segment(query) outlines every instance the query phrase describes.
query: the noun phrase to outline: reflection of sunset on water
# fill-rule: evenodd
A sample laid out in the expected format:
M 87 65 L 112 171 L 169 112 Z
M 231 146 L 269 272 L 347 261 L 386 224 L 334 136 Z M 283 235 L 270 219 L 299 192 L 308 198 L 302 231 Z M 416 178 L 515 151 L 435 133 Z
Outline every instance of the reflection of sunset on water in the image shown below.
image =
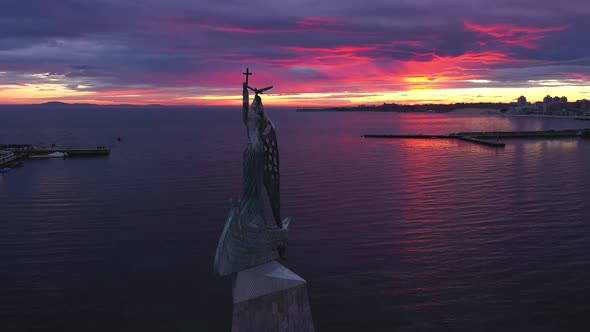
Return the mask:
M 545 309 L 545 298 L 565 297 L 564 303 L 580 303 L 580 309 L 569 307 L 568 317 L 586 317 L 584 306 L 590 277 L 587 258 L 590 230 L 587 226 L 590 141 L 578 139 L 506 139 L 506 148 L 494 148 L 454 139 L 367 139 L 362 134 L 441 133 L 480 130 L 578 129 L 587 127 L 587 122 L 563 119 L 437 114 L 364 113 L 309 113 L 277 109 L 265 103 L 279 135 L 281 171 L 281 209 L 294 216 L 287 261 L 307 276 L 318 330 L 329 331 L 338 324 L 338 331 L 389 331 L 393 327 L 412 332 L 429 323 L 433 330 L 469 331 L 483 317 L 496 327 L 513 312 L 532 320 L 536 319 L 528 304 Z M 18 325 L 35 329 L 37 322 L 50 315 L 56 330 L 74 331 L 90 320 L 95 320 L 97 329 L 108 331 L 123 314 L 139 319 L 128 324 L 164 322 L 163 331 L 171 320 L 186 323 L 185 313 L 190 311 L 193 323 L 225 321 L 228 327 L 211 331 L 231 330 L 227 316 L 232 304 L 217 296 L 228 293 L 230 285 L 211 276 L 211 258 L 229 208 L 228 197 L 239 196 L 242 184 L 242 154 L 246 138 L 239 108 L 198 112 L 145 107 L 142 111 L 82 112 L 77 110 L 3 111 L 0 136 L 20 142 L 111 142 L 123 132 L 124 141 L 116 144 L 108 158 L 25 161 L 24 166 L 0 177 L 3 207 L 1 228 L 0 304 L 19 312 Z M 74 303 L 83 320 L 73 320 L 69 307 Z M 399 313 L 407 327 L 392 321 L 392 313 Z M 548 318 L 563 318 L 561 313 L 547 309 Z M 40 297 L 46 301 L 25 303 L 23 299 Z M 562 289 L 574 289 L 574 297 Z

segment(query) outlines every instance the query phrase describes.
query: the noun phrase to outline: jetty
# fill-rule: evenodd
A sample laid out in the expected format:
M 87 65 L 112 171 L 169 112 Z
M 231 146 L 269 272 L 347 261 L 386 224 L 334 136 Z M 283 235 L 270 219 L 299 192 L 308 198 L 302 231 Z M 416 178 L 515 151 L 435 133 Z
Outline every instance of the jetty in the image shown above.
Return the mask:
M 375 138 L 398 139 L 458 139 L 478 144 L 494 147 L 505 147 L 505 143 L 489 141 L 473 137 L 467 136 L 463 136 L 455 134 L 443 135 L 413 134 L 407 135 L 383 135 L 367 134 L 360 137 L 369 138 Z
M 493 147 L 505 147 L 505 143 L 500 142 L 488 141 L 468 136 L 459 136 L 459 139 L 470 142 L 482 145 L 485 145 Z
M 529 131 L 507 132 L 502 132 L 498 131 L 490 132 L 462 132 L 445 135 L 411 134 L 401 134 L 397 135 L 387 134 L 367 134 L 360 136 L 366 138 L 401 139 L 457 139 L 491 147 L 505 147 L 505 143 L 497 141 L 500 139 L 530 138 L 576 138 L 574 137 L 590 138 L 590 129 L 566 129 L 563 130 Z
M 440 139 L 453 138 L 457 138 L 456 136 L 451 134 L 447 135 L 436 135 L 414 134 L 403 134 L 399 135 L 381 134 L 365 134 L 367 135 L 362 135 L 362 137 L 369 138 L 398 138 L 419 139 Z
M 500 138 L 550 138 L 573 137 L 577 137 L 581 136 L 583 132 L 590 131 L 590 129 L 567 129 L 563 130 L 557 130 L 535 131 L 528 131 L 506 132 L 464 132 L 456 133 L 453 135 L 462 136 L 467 136 L 475 138 L 483 139 Z
M 87 148 L 33 148 L 26 151 L 28 155 L 51 154 L 49 153 L 59 152 L 67 154 L 68 157 L 81 157 L 102 156 L 110 154 L 110 149 L 105 147 Z
M 44 159 L 54 157 L 50 154 L 59 153 L 58 155 L 69 158 L 82 157 L 105 156 L 110 154 L 110 149 L 106 147 L 84 148 L 60 147 L 53 146 L 51 147 L 36 147 L 30 144 L 0 144 L 0 167 L 14 167 L 22 165 L 22 159 Z
M 11 163 L 21 158 L 20 157 L 20 156 L 9 151 L 0 151 L 0 165 Z

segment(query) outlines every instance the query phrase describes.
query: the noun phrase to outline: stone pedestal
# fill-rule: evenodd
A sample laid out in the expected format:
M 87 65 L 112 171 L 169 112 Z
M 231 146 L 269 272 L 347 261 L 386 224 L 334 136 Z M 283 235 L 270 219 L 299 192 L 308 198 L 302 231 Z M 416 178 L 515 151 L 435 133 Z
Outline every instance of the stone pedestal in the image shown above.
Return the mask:
M 234 282 L 233 289 L 233 305 L 232 332 L 259 332 L 263 331 L 308 332 L 314 331 L 307 291 L 306 281 L 276 261 L 267 263 L 239 272 Z

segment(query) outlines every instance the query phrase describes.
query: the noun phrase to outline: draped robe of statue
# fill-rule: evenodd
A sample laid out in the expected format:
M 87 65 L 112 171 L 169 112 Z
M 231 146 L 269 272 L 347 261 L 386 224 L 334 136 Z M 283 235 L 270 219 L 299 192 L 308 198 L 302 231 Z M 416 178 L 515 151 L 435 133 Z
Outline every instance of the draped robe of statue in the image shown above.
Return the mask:
M 234 273 L 275 260 L 283 255 L 286 245 L 288 228 L 291 216 L 281 220 L 280 211 L 280 196 L 279 185 L 280 181 L 278 148 L 274 126 L 265 113 L 260 96 L 256 95 L 251 106 L 244 115 L 244 120 L 248 135 L 248 142 L 243 153 L 243 193 L 239 203 L 232 206 L 217 248 L 214 263 L 214 271 L 221 276 Z M 265 213 L 265 200 L 267 194 L 272 212 L 272 218 L 266 218 Z

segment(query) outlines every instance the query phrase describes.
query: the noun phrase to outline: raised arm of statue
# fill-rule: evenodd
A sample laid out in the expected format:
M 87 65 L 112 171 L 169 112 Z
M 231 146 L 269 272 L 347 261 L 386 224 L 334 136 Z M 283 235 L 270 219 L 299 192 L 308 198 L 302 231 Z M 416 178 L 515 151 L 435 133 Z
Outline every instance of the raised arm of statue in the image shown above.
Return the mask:
M 243 117 L 242 119 L 245 126 L 247 127 L 247 122 L 249 105 L 249 95 L 248 86 L 246 82 L 244 82 L 243 85 L 243 111 L 242 113 Z

